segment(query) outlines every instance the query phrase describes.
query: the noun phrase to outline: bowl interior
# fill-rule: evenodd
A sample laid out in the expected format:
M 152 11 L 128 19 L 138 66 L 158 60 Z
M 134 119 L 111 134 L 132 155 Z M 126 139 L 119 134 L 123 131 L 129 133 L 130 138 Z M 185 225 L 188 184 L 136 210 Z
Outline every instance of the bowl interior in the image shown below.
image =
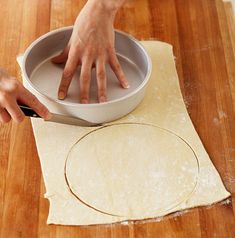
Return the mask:
M 54 100 L 57 100 L 57 93 L 64 67 L 64 65 L 59 65 L 51 63 L 51 58 L 61 52 L 67 44 L 70 38 L 72 32 L 72 28 L 68 28 L 58 31 L 52 32 L 43 37 L 32 45 L 31 46 L 25 61 L 25 70 L 30 83 L 38 92 Z M 107 96 L 109 102 L 115 100 L 122 98 L 138 90 L 146 79 L 149 69 L 148 59 L 146 54 L 142 47 L 137 42 L 127 35 L 117 31 L 115 33 L 115 47 L 120 64 L 130 85 L 130 89 L 123 89 L 120 85 L 115 75 L 108 64 L 106 65 L 107 83 Z M 65 101 L 71 103 L 79 103 L 79 77 L 81 68 L 79 66 L 69 88 L 68 95 Z M 95 69 L 92 69 L 92 75 L 90 91 L 90 103 L 97 103 L 97 91 L 96 74 Z

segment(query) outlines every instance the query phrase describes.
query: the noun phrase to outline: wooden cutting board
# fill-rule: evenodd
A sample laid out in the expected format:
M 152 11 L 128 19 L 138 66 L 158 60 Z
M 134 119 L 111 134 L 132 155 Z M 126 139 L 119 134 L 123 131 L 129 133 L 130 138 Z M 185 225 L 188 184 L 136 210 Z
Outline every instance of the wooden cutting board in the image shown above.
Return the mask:
M 150 220 L 143 223 L 139 222 L 133 222 L 126 225 L 119 224 L 104 226 L 76 227 L 50 226 L 46 225 L 48 210 L 48 201 L 43 197 L 44 189 L 38 157 L 30 122 L 27 118 L 20 126 L 12 123 L 0 127 L 0 237 L 54 237 L 87 237 L 97 238 L 110 237 L 114 238 L 123 237 L 218 237 L 235 237 L 235 108 L 235 39 L 234 20 L 230 3 L 225 4 L 220 0 L 130 0 L 118 14 L 115 25 L 119 29 L 130 33 L 140 40 L 153 39 L 162 40 L 174 45 L 174 49 L 181 86 L 185 101 L 192 120 L 199 135 L 214 164 L 221 175 L 226 187 L 232 194 L 232 198 L 224 202 L 210 207 L 195 208 L 177 216 L 173 215 L 167 216 L 160 222 Z M 15 60 L 17 54 L 22 53 L 31 42 L 39 36 L 52 29 L 73 24 L 76 16 L 86 2 L 82 0 L 0 0 L 0 34 L 0 66 L 7 69 L 11 74 L 17 76 L 20 80 L 20 72 Z

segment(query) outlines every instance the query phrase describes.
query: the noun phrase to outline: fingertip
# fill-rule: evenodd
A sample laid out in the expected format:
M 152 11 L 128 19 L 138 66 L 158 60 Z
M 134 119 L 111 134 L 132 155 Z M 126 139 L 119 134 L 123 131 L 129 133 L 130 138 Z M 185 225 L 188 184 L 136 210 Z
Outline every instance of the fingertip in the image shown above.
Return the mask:
M 0 118 L 0 123 L 5 124 L 9 123 L 11 121 L 11 117 L 6 117 L 8 118 Z
M 56 56 L 52 58 L 51 57 L 51 62 L 56 63 L 57 63 L 58 59 L 60 56 L 61 55 L 58 55 Z
M 41 109 L 40 111 L 39 109 L 41 117 L 46 120 L 50 120 L 52 116 L 52 115 L 46 106 L 43 105 L 43 107 Z
M 57 60 L 56 59 L 57 57 L 54 58 L 52 58 L 51 61 L 53 63 L 57 63 Z
M 63 55 L 65 54 L 61 54 L 59 55 L 58 55 L 52 58 L 51 61 L 53 63 L 57 64 L 64 63 L 66 59 L 67 58 Z
M 48 111 L 47 111 L 44 118 L 46 120 L 50 120 L 52 118 L 52 114 Z
M 123 88 L 126 89 L 130 88 L 130 84 L 129 83 L 126 79 L 125 77 L 120 77 L 119 80 L 120 83 Z
M 130 88 L 130 85 L 123 72 L 122 72 L 117 76 L 119 76 L 118 79 L 121 85 L 124 89 L 126 89 Z
M 4 123 L 2 124 L 9 123 L 11 121 L 11 117 L 9 113 L 5 110 L 3 110 L 0 115 L 0 122 Z
M 122 83 L 122 87 L 125 89 L 129 89 L 130 87 L 130 86 L 128 82 L 129 81 L 125 81 Z
M 6 124 L 10 122 L 11 122 L 11 118 L 9 118 L 5 120 L 4 123 L 6 123 Z
M 87 99 L 81 99 L 81 104 L 88 104 L 89 103 Z
M 23 122 L 25 118 L 25 117 L 23 114 L 22 116 L 15 119 L 13 119 L 15 123 L 19 124 Z
M 65 92 L 63 91 L 59 91 L 58 96 L 59 101 L 60 100 L 64 100 L 66 96 Z
M 99 102 L 102 103 L 106 102 L 107 100 L 108 99 L 104 96 L 102 96 L 99 98 Z

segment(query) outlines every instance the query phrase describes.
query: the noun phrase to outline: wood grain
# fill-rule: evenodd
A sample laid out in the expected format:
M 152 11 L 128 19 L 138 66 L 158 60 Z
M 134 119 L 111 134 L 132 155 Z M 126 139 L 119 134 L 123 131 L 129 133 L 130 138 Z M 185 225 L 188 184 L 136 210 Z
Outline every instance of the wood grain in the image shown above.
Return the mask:
M 226 203 L 222 203 L 205 208 L 206 207 L 192 209 L 177 216 L 173 214 L 160 221 L 154 219 L 142 222 L 131 222 L 127 225 L 118 224 L 103 226 L 73 227 L 46 225 L 49 205 L 43 195 L 45 191 L 30 121 L 26 119 L 20 126 L 13 123 L 0 126 L 0 237 L 33 237 L 57 238 L 64 237 L 74 237 L 97 238 L 110 237 L 114 238 L 131 237 L 190 237 L 194 238 L 215 237 L 235 237 L 235 122 L 235 58 L 234 17 L 229 3 L 224 3 L 220 0 L 130 0 L 118 13 L 114 27 L 130 33 L 140 40 L 151 39 L 166 41 L 173 45 L 182 92 L 191 118 L 200 137 L 223 180 L 227 189 L 232 193 L 232 199 Z M 15 60 L 16 55 L 23 52 L 34 39 L 52 29 L 73 24 L 74 20 L 86 1 L 82 0 L 0 0 L 0 30 L 1 34 L 0 45 L 0 66 L 7 69 L 11 74 L 17 76 L 20 80 L 20 72 Z

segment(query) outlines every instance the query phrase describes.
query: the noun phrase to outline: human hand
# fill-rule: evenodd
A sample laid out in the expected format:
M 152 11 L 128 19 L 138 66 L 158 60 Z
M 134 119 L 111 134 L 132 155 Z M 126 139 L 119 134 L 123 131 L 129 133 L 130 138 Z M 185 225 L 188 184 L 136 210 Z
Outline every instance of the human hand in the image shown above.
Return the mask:
M 52 59 L 52 62 L 57 63 L 66 63 L 59 88 L 58 94 L 58 98 L 62 100 L 66 98 L 69 86 L 77 69 L 78 65 L 81 65 L 80 84 L 80 102 L 85 104 L 89 102 L 89 94 L 91 78 L 91 73 L 92 67 L 96 67 L 96 74 L 98 89 L 98 98 L 99 102 L 103 102 L 107 101 L 107 80 L 106 76 L 105 65 L 109 64 L 123 88 L 129 88 L 128 82 L 118 61 L 114 45 L 114 30 L 113 23 L 118 7 L 117 1 L 89 0 L 79 15 L 76 20 L 71 38 L 67 46 L 60 55 Z M 123 0 L 119 1 L 120 2 L 124 2 Z
M 19 102 L 29 106 L 34 110 L 42 117 L 45 119 L 49 119 L 50 117 L 50 113 L 46 107 L 42 104 L 41 104 L 39 100 L 25 88 L 24 88 L 22 84 L 13 77 L 9 76 L 6 71 L 0 69 L 0 122 L 3 123 L 7 123 L 11 121 L 11 119 L 18 123 L 22 122 L 24 118 L 24 114 L 23 113 L 19 107 L 17 102 Z

